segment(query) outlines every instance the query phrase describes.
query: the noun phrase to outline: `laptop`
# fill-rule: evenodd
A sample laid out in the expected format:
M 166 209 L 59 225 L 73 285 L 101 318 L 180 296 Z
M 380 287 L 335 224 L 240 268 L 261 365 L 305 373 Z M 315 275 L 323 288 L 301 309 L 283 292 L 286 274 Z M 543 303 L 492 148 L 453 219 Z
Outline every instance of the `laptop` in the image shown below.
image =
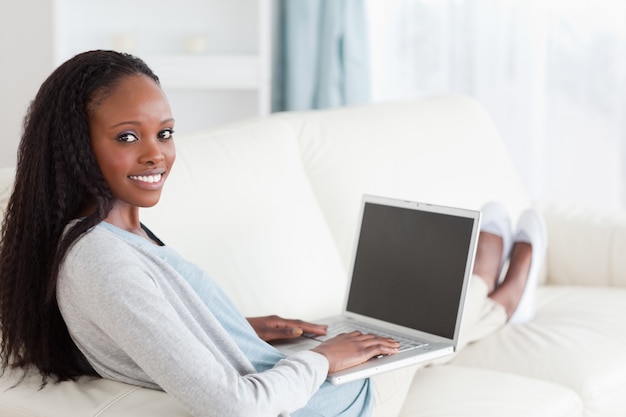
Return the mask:
M 342 314 L 315 321 L 328 325 L 328 334 L 332 336 L 337 328 L 339 333 L 354 329 L 391 337 L 401 342 L 401 351 L 396 354 L 373 358 L 362 364 L 329 374 L 327 380 L 333 384 L 340 384 L 418 363 L 430 361 L 453 353 L 457 347 L 465 299 L 470 280 L 479 232 L 480 212 L 472 210 L 366 195 L 362 201 L 348 290 Z M 277 348 L 287 355 L 305 349 L 310 349 L 322 342 L 324 337 L 305 336 L 276 344 Z

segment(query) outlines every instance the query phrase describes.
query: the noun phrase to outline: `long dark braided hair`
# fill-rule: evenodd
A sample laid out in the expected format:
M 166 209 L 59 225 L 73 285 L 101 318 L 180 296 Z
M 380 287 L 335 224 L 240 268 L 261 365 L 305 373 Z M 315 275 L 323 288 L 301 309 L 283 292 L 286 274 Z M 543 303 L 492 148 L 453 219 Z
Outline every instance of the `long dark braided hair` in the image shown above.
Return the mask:
M 142 60 L 127 54 L 99 50 L 79 54 L 56 69 L 42 85 L 26 115 L 19 149 L 14 189 L 9 201 L 2 226 L 0 245 L 0 353 L 2 369 L 37 367 L 45 384 L 50 376 L 62 380 L 73 379 L 81 375 L 95 373 L 73 343 L 57 305 L 56 291 L 59 268 L 65 254 L 77 238 L 104 219 L 111 209 L 113 198 L 95 159 L 90 146 L 89 123 L 90 114 L 112 91 L 122 78 L 133 75 L 145 75 L 159 83 L 158 78 Z M 87 206 L 96 208 L 64 234 L 65 227 Z

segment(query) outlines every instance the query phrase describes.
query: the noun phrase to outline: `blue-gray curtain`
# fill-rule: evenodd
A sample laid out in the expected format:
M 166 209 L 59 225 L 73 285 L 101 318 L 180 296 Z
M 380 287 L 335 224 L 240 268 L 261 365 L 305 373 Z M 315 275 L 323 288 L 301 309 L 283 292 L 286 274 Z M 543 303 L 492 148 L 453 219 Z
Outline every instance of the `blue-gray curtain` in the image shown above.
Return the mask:
M 279 15 L 277 43 L 277 60 L 274 64 L 273 111 L 314 109 L 336 107 L 367 102 L 369 98 L 369 61 L 365 6 L 364 0 L 280 0 L 279 5 Z

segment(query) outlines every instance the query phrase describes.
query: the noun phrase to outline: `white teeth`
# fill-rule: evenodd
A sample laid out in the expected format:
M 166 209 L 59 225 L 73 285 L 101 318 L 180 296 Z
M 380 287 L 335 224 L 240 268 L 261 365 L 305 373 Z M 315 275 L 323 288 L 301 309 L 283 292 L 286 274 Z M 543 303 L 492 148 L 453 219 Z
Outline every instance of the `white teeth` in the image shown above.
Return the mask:
M 138 176 L 131 176 L 129 177 L 130 179 L 148 183 L 155 183 L 160 181 L 162 177 L 162 174 L 156 174 L 158 175 Z

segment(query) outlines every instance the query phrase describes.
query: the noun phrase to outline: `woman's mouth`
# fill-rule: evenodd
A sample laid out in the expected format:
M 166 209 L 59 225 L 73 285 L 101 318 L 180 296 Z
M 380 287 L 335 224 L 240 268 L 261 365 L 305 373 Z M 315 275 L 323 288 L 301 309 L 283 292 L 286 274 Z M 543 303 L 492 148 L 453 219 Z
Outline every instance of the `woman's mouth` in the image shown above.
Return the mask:
M 150 184 L 162 182 L 163 175 L 161 172 L 160 174 L 146 175 L 132 175 L 128 177 L 132 180 Z

